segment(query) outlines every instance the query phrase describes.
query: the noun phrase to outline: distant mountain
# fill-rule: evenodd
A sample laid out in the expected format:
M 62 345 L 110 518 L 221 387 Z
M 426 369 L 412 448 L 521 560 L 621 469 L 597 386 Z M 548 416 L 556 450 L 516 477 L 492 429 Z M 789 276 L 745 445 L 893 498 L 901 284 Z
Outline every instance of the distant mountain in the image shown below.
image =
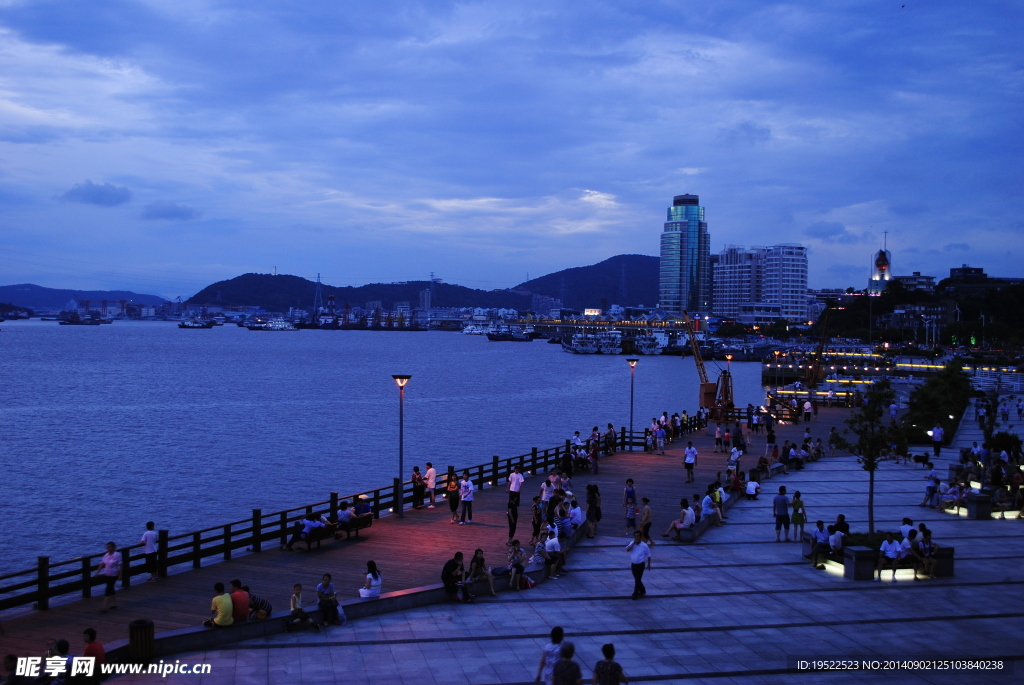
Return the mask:
M 594 308 L 606 308 L 602 303 L 632 306 L 642 304 L 648 307 L 656 306 L 659 299 L 659 257 L 632 254 L 615 256 L 594 265 L 566 269 L 522 283 L 512 290 L 526 291 L 563 300 L 563 306 L 573 309 Z
M 112 304 L 120 300 L 126 300 L 134 304 L 160 304 L 166 300 L 162 296 L 135 293 L 128 291 L 89 291 L 48 288 L 32 284 L 17 284 L 19 285 L 0 286 L 0 301 L 23 307 L 35 309 L 53 309 L 62 308 L 72 299 L 79 301 L 87 300 L 96 303 L 106 300 Z
M 432 289 L 431 307 L 472 307 L 529 309 L 530 295 L 506 290 L 484 291 L 451 284 L 422 281 L 410 281 L 405 283 L 373 284 L 357 287 L 336 287 L 321 283 L 322 298 L 326 307 L 328 296 L 334 295 L 339 310 L 346 305 L 365 307 L 367 302 L 380 300 L 384 309 L 392 309 L 395 302 L 407 301 L 413 307 L 419 307 L 421 290 Z M 216 304 L 228 306 L 257 305 L 269 311 L 285 312 L 291 307 L 311 309 L 315 298 L 316 282 L 290 275 L 274 275 L 249 273 L 208 286 L 187 300 L 191 304 Z

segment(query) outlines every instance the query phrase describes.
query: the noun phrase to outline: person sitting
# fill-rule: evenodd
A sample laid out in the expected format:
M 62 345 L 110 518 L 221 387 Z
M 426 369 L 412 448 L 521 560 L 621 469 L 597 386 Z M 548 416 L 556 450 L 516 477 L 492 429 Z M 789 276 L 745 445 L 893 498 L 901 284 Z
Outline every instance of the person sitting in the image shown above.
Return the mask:
M 347 621 L 344 611 L 340 608 L 334 584 L 333 585 L 331 574 L 325 573 L 322 578 L 322 582 L 317 585 L 316 591 L 318 600 L 318 604 L 321 614 L 321 625 L 326 626 L 330 624 L 340 625 L 344 625 Z
M 719 526 L 723 525 L 722 517 L 715 504 L 714 496 L 715 490 L 713 486 L 709 486 L 705 495 L 701 503 L 701 520 L 712 519 L 714 525 Z
M 572 530 L 575 531 L 582 525 L 585 519 L 582 509 L 578 504 L 577 500 L 573 499 L 570 504 L 569 513 L 569 518 Z
M 233 624 L 233 604 L 231 596 L 225 590 L 225 586 L 221 581 L 214 584 L 215 595 L 211 603 L 211 611 L 213 618 L 204 621 L 203 625 L 207 627 L 225 627 Z
M 463 562 L 463 552 L 456 552 L 453 558 L 446 562 L 441 573 L 441 579 L 446 593 L 450 600 L 458 602 L 471 602 L 475 597 L 465 585 L 465 570 Z
M 961 487 L 955 481 L 940 498 L 939 505 L 941 509 L 948 509 L 959 508 L 964 506 Z
M 895 576 L 899 560 L 901 547 L 900 543 L 896 542 L 892 532 L 888 532 L 885 540 L 881 543 L 877 568 L 877 576 L 873 579 L 877 582 L 881 581 L 881 574 L 887 565 L 892 568 L 892 581 L 896 582 Z
M 760 490 L 760 486 L 759 482 L 752 480 L 746 482 L 745 493 L 747 500 L 757 500 Z
M 320 632 L 320 626 L 308 614 L 303 608 L 302 593 L 302 584 L 295 584 L 293 587 L 293 593 L 290 599 L 290 618 L 285 621 L 285 629 L 289 632 L 294 628 L 304 625 L 308 625 L 318 633 Z
M 287 544 L 282 549 L 288 551 L 293 551 L 293 545 L 299 541 L 307 541 L 307 546 L 310 534 L 316 529 L 325 527 L 331 523 L 324 516 L 317 517 L 311 514 L 306 514 L 295 526 L 295 531 Z
M 742 471 L 734 475 L 731 481 L 731 491 L 738 493 L 744 493 L 746 490 L 746 483 L 745 472 Z
M 816 524 L 816 528 L 811 530 L 812 545 L 811 562 L 814 567 L 820 570 L 824 570 L 825 566 L 819 560 L 827 559 L 831 550 L 829 542 L 830 536 L 829 532 L 824 527 L 824 522 L 820 519 Z M 834 531 L 834 526 L 828 527 Z
M 931 531 L 925 531 L 918 548 L 921 566 L 923 573 L 930 577 L 934 576 L 937 559 L 936 552 L 940 546 L 932 540 Z
M 684 498 L 680 503 L 681 509 L 679 518 L 671 522 L 666 532 L 661 537 L 669 537 L 675 531 L 672 538 L 678 541 L 682 541 L 678 531 L 685 529 L 690 528 L 694 525 L 695 520 L 693 511 L 689 506 L 688 500 Z
M 914 580 L 920 580 L 918 576 L 918 571 L 920 567 L 920 561 L 919 542 L 917 539 L 918 531 L 913 529 L 907 533 L 907 537 L 900 543 L 899 562 L 908 563 L 912 566 L 914 574 Z
M 368 561 L 364 571 L 365 577 L 365 582 L 363 586 L 359 588 L 359 594 L 361 598 L 377 598 L 381 596 L 382 577 L 374 560 Z
M 267 599 L 251 593 L 248 585 L 242 588 L 249 596 L 249 614 L 248 618 L 251 620 L 264 620 L 272 615 L 272 605 Z
M 250 598 L 248 592 L 243 589 L 241 581 L 238 578 L 230 581 L 231 590 L 230 595 L 233 605 L 232 616 L 234 623 L 244 622 L 248 619 Z
M 470 563 L 468 573 L 467 584 L 471 586 L 472 583 L 482 579 L 486 579 L 489 586 L 491 597 L 497 597 L 494 587 L 494 582 L 491 568 L 487 566 L 482 549 L 476 549 Z
M 359 496 L 357 496 L 354 503 L 353 510 L 353 516 L 361 516 L 372 512 L 371 506 L 367 500 Z M 339 515 L 339 522 L 341 520 Z M 344 506 L 345 502 L 342 503 Z
M 548 534 L 544 543 L 543 555 L 545 564 L 549 569 L 551 579 L 558 579 L 564 567 L 565 559 L 565 553 L 561 550 L 561 546 L 557 537 Z
M 557 537 L 561 539 L 566 538 L 571 534 L 573 530 L 568 510 L 568 506 L 564 504 L 559 507 L 555 517 L 554 524 L 557 530 Z
M 838 514 L 834 526 L 837 531 L 841 531 L 845 535 L 850 535 L 850 527 L 848 523 L 844 514 Z
M 525 550 L 521 547 L 518 539 L 514 539 L 507 555 L 508 565 L 510 576 L 509 585 L 518 592 L 520 589 L 520 579 L 523 575 L 525 570 L 526 556 Z
M 763 456 L 759 458 L 757 465 L 757 469 L 763 474 L 765 478 L 771 478 L 770 462 L 767 456 Z
M 691 509 L 694 511 L 695 521 L 702 521 L 702 499 L 699 493 L 695 493 L 691 502 Z
M 835 529 L 834 525 L 830 525 L 827 529 L 829 533 L 829 544 L 831 553 L 837 561 L 842 561 L 843 557 L 844 540 L 845 534 L 841 531 Z

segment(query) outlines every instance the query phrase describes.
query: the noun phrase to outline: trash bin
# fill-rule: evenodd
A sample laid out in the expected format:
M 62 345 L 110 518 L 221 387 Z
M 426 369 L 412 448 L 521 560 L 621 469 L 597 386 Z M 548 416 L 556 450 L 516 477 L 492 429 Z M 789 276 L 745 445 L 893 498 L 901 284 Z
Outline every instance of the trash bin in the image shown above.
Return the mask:
M 129 625 L 129 657 L 131 662 L 148 664 L 154 658 L 154 643 L 155 629 L 153 621 L 146 619 L 133 620 Z

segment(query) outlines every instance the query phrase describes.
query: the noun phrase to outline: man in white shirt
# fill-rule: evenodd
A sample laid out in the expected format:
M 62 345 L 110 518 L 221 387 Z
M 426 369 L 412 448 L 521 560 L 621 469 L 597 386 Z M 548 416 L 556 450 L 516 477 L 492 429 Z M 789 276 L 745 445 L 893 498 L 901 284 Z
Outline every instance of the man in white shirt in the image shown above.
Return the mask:
M 573 436 L 571 440 L 571 443 L 574 449 L 583 447 L 584 444 L 579 431 L 575 431 Z
M 146 558 L 147 567 L 150 572 L 150 576 L 147 582 L 156 582 L 157 578 L 158 535 L 155 529 L 155 522 L 149 520 L 146 525 L 146 530 L 142 536 L 141 541 L 144 545 L 144 551 Z
M 684 451 L 684 465 L 687 475 L 686 483 L 695 482 L 694 471 L 696 460 L 698 453 L 692 442 L 688 442 L 685 450 Z
M 435 508 L 436 475 L 436 469 L 433 467 L 431 462 L 426 462 L 427 470 L 426 470 L 424 479 L 430 502 L 427 509 Z
M 642 541 L 640 531 L 634 531 L 634 540 L 627 546 L 626 551 L 629 552 L 631 561 L 631 571 L 634 578 L 634 590 L 631 598 L 635 600 L 646 594 L 646 590 L 642 582 L 642 578 L 645 568 L 650 569 L 652 556 L 648 545 Z
M 928 462 L 925 467 L 930 470 L 924 477 L 926 485 L 925 497 L 918 506 L 935 508 L 934 500 L 940 480 L 940 478 L 932 462 Z
M 829 544 L 832 554 L 841 560 L 843 556 L 843 552 L 844 542 L 843 544 L 844 533 L 835 529 L 833 525 L 828 527 L 829 537 Z
M 881 581 L 881 573 L 888 564 L 892 569 L 892 581 L 896 582 L 895 575 L 900 555 L 901 545 L 894 540 L 893 534 L 889 532 L 885 541 L 882 542 L 879 552 L 879 559 L 877 569 L 878 575 L 873 579 L 877 582 Z
M 475 488 L 468 471 L 465 471 L 460 486 L 460 501 L 462 504 L 462 511 L 459 525 L 463 525 L 472 524 L 472 507 Z
M 941 451 L 941 447 L 944 437 L 944 430 L 941 426 L 937 425 L 932 430 L 932 436 L 934 456 L 939 456 Z
M 757 500 L 760 489 L 760 485 L 759 482 L 753 480 L 749 480 L 746 485 L 745 493 L 747 500 Z
M 581 508 L 576 500 L 572 500 L 569 511 L 569 517 L 572 528 L 574 530 L 578 529 L 584 522 L 584 515 Z
M 830 537 L 829 533 L 824 527 L 824 522 L 820 520 L 816 523 L 817 527 L 811 530 L 812 546 L 812 565 L 819 570 L 824 570 L 824 564 L 818 564 L 819 560 L 823 557 L 827 559 L 830 549 Z
M 512 471 L 508 476 L 506 490 L 509 494 L 509 501 L 514 503 L 517 508 L 520 504 L 520 491 L 525 479 L 523 475 L 519 472 L 518 466 L 513 466 Z
M 565 561 L 565 554 L 561 550 L 560 544 L 558 538 L 557 533 L 542 532 L 541 537 L 544 544 L 543 554 L 545 561 L 545 565 L 549 567 L 549 574 L 552 579 L 558 579 L 563 570 Z

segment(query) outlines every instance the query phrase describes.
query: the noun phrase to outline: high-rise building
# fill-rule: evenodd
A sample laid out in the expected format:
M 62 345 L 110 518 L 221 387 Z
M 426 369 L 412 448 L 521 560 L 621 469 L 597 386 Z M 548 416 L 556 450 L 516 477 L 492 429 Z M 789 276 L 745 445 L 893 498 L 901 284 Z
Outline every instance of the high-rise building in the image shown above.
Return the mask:
M 807 284 L 808 270 L 807 247 L 795 244 L 781 244 L 766 248 L 764 268 L 764 301 L 780 305 L 780 316 L 790 321 L 799 321 L 807 318 Z
M 877 252 L 874 256 L 871 275 L 869 280 L 868 291 L 869 294 L 880 294 L 886 287 L 889 281 L 892 280 L 891 259 L 891 254 L 888 250 L 883 248 Z
M 713 275 L 714 286 L 713 311 L 714 315 L 735 318 L 746 323 L 756 323 L 781 318 L 796 322 L 807 318 L 807 255 L 805 247 L 791 243 L 767 247 L 752 247 L 748 249 L 736 246 L 727 246 L 718 256 Z
M 678 313 L 684 310 L 692 312 L 710 312 L 710 240 L 704 216 L 704 207 L 700 206 L 698 195 L 687 195 L 674 196 L 673 206 L 668 209 L 666 222 L 661 236 L 660 255 L 660 307 L 671 313 Z

